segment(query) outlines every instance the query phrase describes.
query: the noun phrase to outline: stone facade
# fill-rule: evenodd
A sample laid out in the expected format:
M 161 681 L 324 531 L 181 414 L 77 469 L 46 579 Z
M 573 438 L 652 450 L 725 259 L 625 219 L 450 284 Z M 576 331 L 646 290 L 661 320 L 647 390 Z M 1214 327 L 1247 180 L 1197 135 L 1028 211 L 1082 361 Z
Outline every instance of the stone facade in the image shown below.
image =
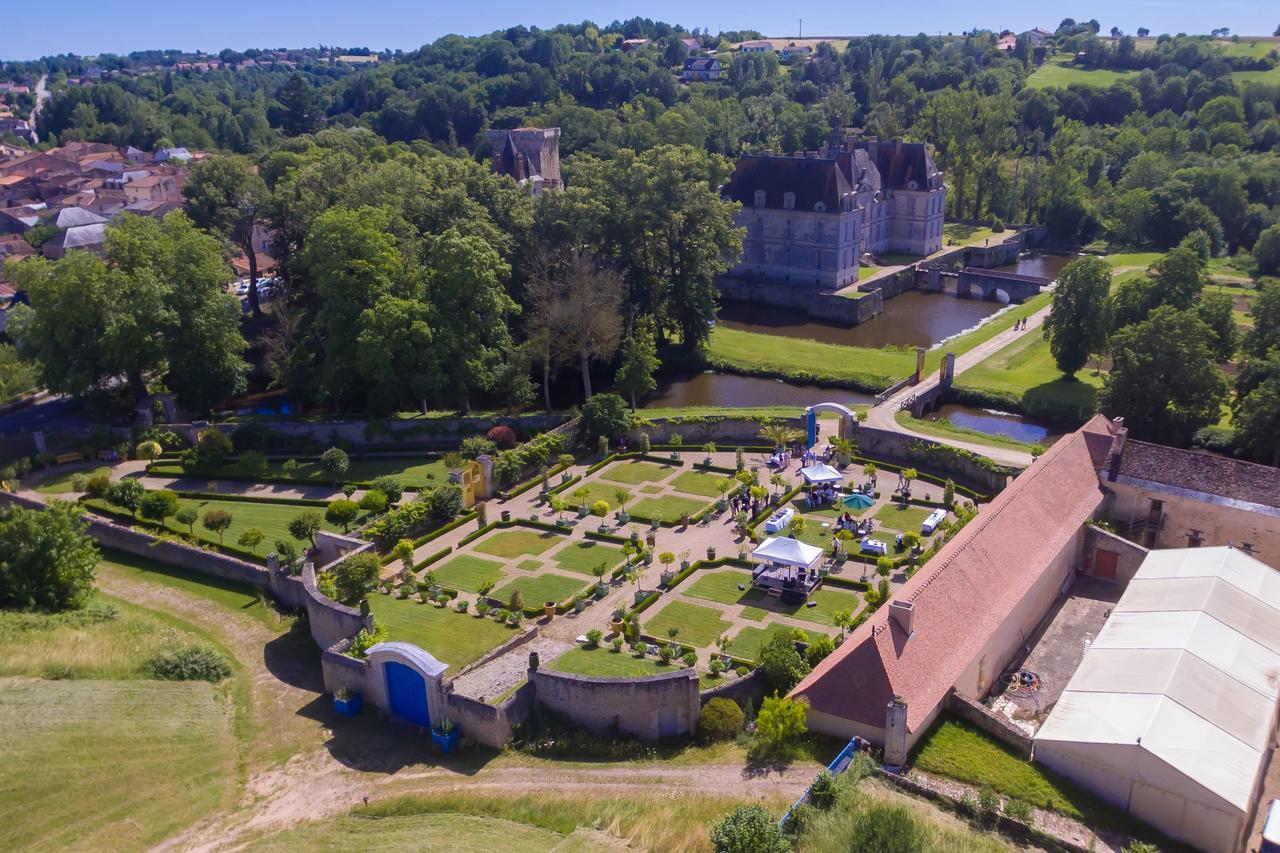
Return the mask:
M 924 144 L 849 140 L 826 149 L 787 156 L 755 154 L 743 156 L 721 194 L 742 205 L 735 222 L 746 230 L 742 258 L 730 273 L 735 277 L 767 280 L 792 286 L 834 290 L 857 282 L 861 257 L 896 252 L 925 256 L 942 249 L 946 185 Z
M 562 188 L 559 151 L 560 128 L 538 128 L 522 127 L 509 130 L 488 130 L 486 135 L 493 150 L 493 166 L 497 173 L 512 176 L 520 186 L 526 186 L 535 196 L 545 190 L 557 190 Z
M 533 685 L 537 704 L 567 717 L 595 734 L 606 734 L 612 727 L 623 733 L 646 739 L 674 736 L 691 733 L 695 729 L 701 708 L 698 676 L 694 670 L 686 669 L 652 676 L 633 678 L 604 678 L 575 675 L 539 669 L 530 673 L 529 681 Z

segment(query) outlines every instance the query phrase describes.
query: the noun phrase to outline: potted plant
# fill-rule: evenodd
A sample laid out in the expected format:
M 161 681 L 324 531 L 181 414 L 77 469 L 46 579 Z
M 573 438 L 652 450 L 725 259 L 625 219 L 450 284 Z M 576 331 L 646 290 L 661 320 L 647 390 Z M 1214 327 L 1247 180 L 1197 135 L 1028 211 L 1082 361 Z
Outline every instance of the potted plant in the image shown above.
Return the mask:
M 629 512 L 624 509 L 624 505 L 630 499 L 630 494 L 626 489 L 618 488 L 612 493 L 618 508 L 617 518 L 620 525 L 628 523 L 630 519 Z
M 456 748 L 460 733 L 451 721 L 446 718 L 439 726 L 432 729 L 431 737 L 433 743 L 440 747 L 441 751 L 446 754 L 452 753 Z
M 676 559 L 675 554 L 668 551 L 664 551 L 657 557 L 663 568 L 660 577 L 662 585 L 668 585 L 671 580 L 674 576 L 674 572 L 671 571 L 670 566 Z
M 600 519 L 599 530 L 602 533 L 607 532 L 608 528 L 604 520 L 610 512 L 610 507 L 607 501 L 602 499 L 594 502 L 591 506 L 591 513 Z
M 597 598 L 601 598 L 608 592 L 608 585 L 603 578 L 608 569 L 607 563 L 603 561 L 593 568 L 593 573 L 597 579 L 595 590 L 595 594 Z
M 586 502 L 586 498 L 590 495 L 590 491 L 587 487 L 583 486 L 572 492 L 571 496 L 577 500 L 578 514 L 578 518 L 585 518 L 589 513 L 589 507 Z
M 572 474 L 569 469 L 573 464 L 576 458 L 571 454 L 565 453 L 559 455 L 558 460 L 559 465 L 564 469 L 561 474 L 562 482 L 567 482 L 572 479 Z
M 733 487 L 734 483 L 732 479 L 726 477 L 720 479 L 715 483 L 720 496 L 716 503 L 716 508 L 718 512 L 724 512 L 727 508 L 727 500 L 726 496 L 729 490 Z
M 362 708 L 362 698 L 360 693 L 344 686 L 337 689 L 334 694 L 334 709 L 340 714 L 350 717 L 354 717 L 359 714 Z
M 511 510 L 501 510 L 501 518 L 502 522 L 511 522 Z
M 556 614 L 557 603 L 552 600 L 544 601 L 544 616 L 549 619 L 554 617 Z
M 684 571 L 688 569 L 690 565 L 690 551 L 687 549 L 680 552 L 681 571 Z
M 617 633 L 623 632 L 624 624 L 623 616 L 625 611 L 620 607 L 613 611 L 610 623 L 610 628 L 612 632 Z
M 673 461 L 679 461 L 679 450 L 682 446 L 683 442 L 682 436 L 678 433 L 672 433 L 669 439 L 669 443 L 673 449 L 670 452 L 670 459 Z
M 708 546 L 707 551 L 707 559 L 710 561 L 714 561 L 716 558 L 716 548 L 713 546 Z
M 702 447 L 702 448 L 706 455 L 704 459 L 704 465 L 711 466 L 713 462 L 713 455 L 716 451 L 716 446 L 714 442 L 706 442 Z

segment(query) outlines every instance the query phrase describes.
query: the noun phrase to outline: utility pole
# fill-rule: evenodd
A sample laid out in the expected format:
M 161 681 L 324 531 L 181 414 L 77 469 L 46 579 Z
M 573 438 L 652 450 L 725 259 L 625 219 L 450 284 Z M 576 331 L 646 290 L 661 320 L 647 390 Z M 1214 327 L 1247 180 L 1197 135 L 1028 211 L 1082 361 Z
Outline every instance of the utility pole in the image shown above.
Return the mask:
M 798 38 L 803 38 L 803 19 L 802 16 L 799 20 Z

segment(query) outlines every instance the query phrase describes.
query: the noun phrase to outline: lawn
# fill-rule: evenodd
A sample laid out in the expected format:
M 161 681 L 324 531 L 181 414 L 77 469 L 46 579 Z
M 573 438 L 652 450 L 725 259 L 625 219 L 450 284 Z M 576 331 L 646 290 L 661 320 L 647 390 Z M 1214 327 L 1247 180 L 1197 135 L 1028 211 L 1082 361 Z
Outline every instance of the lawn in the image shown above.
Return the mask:
M 267 603 L 259 588 L 201 573 L 192 572 L 153 560 L 118 551 L 104 550 L 100 566 L 127 577 L 141 579 L 199 596 L 227 610 L 253 615 L 265 624 L 280 628 L 280 620 L 275 611 Z
M 855 614 L 862 609 L 863 601 L 855 592 L 831 588 L 820 588 L 811 597 L 815 607 L 783 604 L 762 591 L 749 586 L 750 576 L 745 572 L 730 571 L 705 574 L 682 594 L 725 604 L 738 604 L 743 606 L 743 617 L 761 621 L 769 614 L 780 614 L 828 626 L 834 626 L 834 612 L 844 609 Z M 736 588 L 741 583 L 749 587 L 745 590 Z
M 994 435 L 977 430 L 958 426 L 945 417 L 935 420 L 927 418 L 916 418 L 908 411 L 900 411 L 894 414 L 896 422 L 915 432 L 946 438 L 956 438 L 964 441 L 996 447 L 1030 452 L 1037 444 L 1019 441 L 1003 435 Z
M 670 602 L 655 616 L 643 623 L 644 632 L 650 636 L 665 640 L 671 627 L 675 627 L 679 631 L 676 639 L 681 643 L 699 647 L 709 647 L 732 626 L 723 617 L 722 610 L 675 600 Z
M 735 635 L 731 639 L 727 649 L 728 653 L 736 657 L 754 661 L 758 660 L 759 651 L 771 638 L 777 631 L 805 630 L 774 623 L 762 628 L 751 626 L 743 628 Z M 819 638 L 823 633 L 806 630 L 810 642 Z
M 88 478 L 99 475 L 110 475 L 112 470 L 110 466 L 99 466 L 97 467 L 64 472 L 46 481 L 41 482 L 33 488 L 37 493 L 48 495 L 55 495 L 73 492 L 72 482 L 73 478 L 80 477 Z
M 517 567 L 525 571 L 536 571 L 542 567 L 541 561 L 534 559 L 527 559 L 517 562 Z
M 418 489 L 448 482 L 448 469 L 442 460 L 411 457 L 384 457 L 380 458 L 351 458 L 347 472 L 339 478 L 341 482 L 368 482 L 380 476 L 394 476 L 408 489 Z M 315 460 L 298 460 L 297 470 L 287 476 L 284 471 L 284 460 L 275 459 L 269 462 L 265 474 L 260 477 L 253 476 L 235 461 L 225 464 L 213 476 L 260 479 L 264 481 L 275 480 L 321 484 L 333 484 L 334 478 Z M 161 476 L 188 476 L 180 464 L 174 463 L 159 463 L 151 467 L 151 473 Z
M 492 649 L 513 636 L 513 630 L 490 619 L 457 613 L 451 608 L 440 608 L 411 599 L 400 599 L 392 595 L 373 594 L 369 596 L 370 607 L 377 624 L 387 627 L 390 640 L 410 642 L 421 647 L 455 671 L 475 661 Z
M 905 506 L 891 503 L 878 510 L 872 518 L 895 530 L 903 532 L 911 531 L 920 532 L 921 525 L 931 514 L 932 510 L 909 505 Z
M 575 646 L 545 667 L 554 671 L 573 674 L 602 677 L 629 677 L 646 676 L 677 671 L 680 665 L 664 664 L 656 658 L 647 657 L 641 658 L 627 651 L 617 652 L 603 646 L 592 649 Z
M 232 523 L 220 540 L 218 535 L 204 528 L 200 521 L 196 522 L 192 530 L 172 518 L 166 519 L 165 526 L 173 532 L 194 536 L 202 541 L 235 545 L 242 533 L 251 528 L 263 530 L 264 537 L 256 552 L 259 556 L 273 551 L 275 542 L 281 540 L 294 541 L 287 529 L 288 523 L 303 512 L 324 511 L 315 507 L 260 501 L 211 500 L 182 498 L 179 502 L 182 508 L 194 508 L 202 519 L 206 511 L 218 509 L 231 513 Z M 120 510 L 100 500 L 85 501 L 85 506 Z M 340 533 L 341 527 L 322 520 L 321 529 Z
M 596 481 L 592 482 L 575 484 L 571 490 L 560 493 L 560 497 L 564 498 L 573 506 L 584 504 L 589 506 L 599 500 L 605 500 L 613 510 L 617 508 L 618 502 L 615 492 L 621 490 L 627 493 L 627 497 L 629 501 L 633 493 L 615 484 Z M 581 490 L 585 490 L 586 494 L 580 498 L 573 495 Z
M 670 482 L 673 488 L 679 492 L 713 498 L 718 498 L 721 494 L 718 485 L 725 477 L 720 475 L 696 471 L 690 471 L 679 475 Z
M 1066 88 L 1071 84 L 1104 88 L 1122 78 L 1130 76 L 1134 72 L 1105 69 L 1087 69 L 1072 65 L 1073 56 L 1061 55 L 1050 58 L 1027 79 L 1027 86 L 1033 88 Z
M 904 349 L 881 349 L 843 345 L 744 331 L 718 326 L 712 332 L 707 354 L 708 365 L 713 368 L 732 372 L 784 377 L 813 382 L 829 382 L 854 385 L 865 390 L 883 390 L 898 380 L 913 373 L 915 366 L 915 354 Z
M 495 583 L 502 577 L 502 564 L 464 554 L 428 569 L 440 585 L 474 593 L 479 591 L 480 586 L 486 583 Z
M 643 483 L 660 481 L 664 479 L 676 470 L 676 466 L 663 465 L 645 461 L 632 460 L 609 466 L 602 474 L 602 479 L 629 485 L 638 485 Z
M 958 356 L 981 344 L 1012 327 L 1015 321 L 1030 316 L 1051 303 L 1052 293 L 1042 292 L 1020 305 L 1009 307 L 990 317 L 975 329 L 950 339 L 943 344 L 930 349 L 926 357 L 926 372 L 937 372 L 945 352 L 953 352 Z M 1027 337 L 1039 337 L 1036 332 Z M 911 370 L 915 370 L 913 360 Z
M 1128 826 L 1131 822 L 1129 818 L 1082 789 L 1052 772 L 1016 755 L 1006 746 L 961 720 L 945 713 L 919 742 L 909 762 L 915 768 L 979 786 L 988 786 L 997 792 L 1042 808 L 1047 808 L 1081 820 L 1088 825 Z
M 504 602 L 508 602 L 512 594 L 517 588 L 521 591 L 525 606 L 529 608 L 540 607 L 545 601 L 554 601 L 558 603 L 585 589 L 586 585 L 583 580 L 550 573 L 546 573 L 534 577 L 514 579 L 489 594 L 491 598 Z
M 668 495 L 669 496 L 643 498 L 628 509 L 636 517 L 647 519 L 658 519 L 663 521 L 672 522 L 678 521 L 684 515 L 693 515 L 701 511 L 708 505 L 707 501 Z
M 572 843 L 564 835 L 530 824 L 475 814 L 443 813 L 384 817 L 373 819 L 365 816 L 345 815 L 302 825 L 278 832 L 248 846 L 247 850 L 292 853 L 299 850 L 413 850 L 425 853 L 479 853 L 495 848 L 495 839 L 502 839 L 501 847 L 523 853 L 549 853 L 553 850 L 568 850 Z
M 593 569 L 603 562 L 607 569 L 612 569 L 621 563 L 624 557 L 621 549 L 589 540 L 575 542 L 553 554 L 557 567 L 593 577 Z
M 1145 271 L 1152 265 L 1163 257 L 1164 252 L 1146 251 L 1144 252 L 1124 252 L 1107 254 L 1103 259 L 1115 270 L 1124 269 Z
M 1028 413 L 1060 414 L 1077 413 L 1083 417 L 1097 409 L 1097 393 L 1103 383 L 1102 377 L 1094 375 L 1092 365 L 1078 372 L 1074 380 L 1066 379 L 1057 368 L 1047 342 L 1037 333 L 1028 333 L 1017 339 L 957 377 L 957 386 L 1018 397 Z
M 554 533 L 549 531 L 521 530 L 508 530 L 483 536 L 473 547 L 476 551 L 509 559 L 519 556 L 541 554 L 565 539 L 564 534 Z
M 998 236 L 991 228 L 978 225 L 967 224 L 958 222 L 944 223 L 943 229 L 945 246 L 961 246 L 975 244 L 983 240 Z

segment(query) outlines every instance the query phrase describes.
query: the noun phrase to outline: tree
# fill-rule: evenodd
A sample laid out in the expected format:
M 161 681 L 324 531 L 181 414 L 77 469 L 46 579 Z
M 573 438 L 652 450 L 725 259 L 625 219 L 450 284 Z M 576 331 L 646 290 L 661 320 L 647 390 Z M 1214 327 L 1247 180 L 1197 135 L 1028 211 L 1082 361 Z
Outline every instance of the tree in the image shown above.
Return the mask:
M 854 819 L 850 831 L 850 836 L 854 841 L 850 849 L 851 853 L 924 853 L 931 848 L 930 839 L 913 812 L 903 805 L 878 802 L 873 802 L 860 809 Z
M 175 514 L 175 521 L 188 527 L 189 534 L 194 537 L 194 525 L 198 519 L 198 511 L 192 507 L 185 507 L 178 510 Z
M 350 526 L 358 517 L 360 513 L 360 505 L 353 501 L 345 499 L 339 499 L 329 503 L 325 511 L 325 520 L 332 524 L 343 527 L 344 533 L 349 532 Z
M 592 395 L 589 367 L 592 361 L 612 359 L 622 335 L 621 300 L 624 282 L 616 272 L 599 266 L 589 254 L 576 250 L 562 263 L 557 284 L 557 295 L 560 303 L 551 330 L 554 336 L 553 345 L 566 355 L 576 359 L 580 367 L 585 399 L 589 400 Z
M 401 562 L 405 573 L 412 573 L 413 569 L 414 545 L 412 540 L 407 539 L 400 539 L 392 549 L 391 554 L 392 559 Z
M 152 461 L 159 457 L 163 451 L 161 445 L 155 441 L 145 441 L 138 443 L 135 449 L 135 455 L 137 459 L 147 461 Z
M 275 95 L 282 107 L 278 122 L 285 135 L 291 137 L 314 132 L 318 128 L 321 118 L 321 109 L 319 96 L 302 75 L 294 73 Z
M 1259 459 L 1268 461 L 1273 465 L 1280 465 L 1280 344 L 1263 359 L 1250 358 L 1243 363 L 1236 384 L 1237 397 L 1233 407 L 1233 422 L 1237 445 Z
M 1114 364 L 1105 382 L 1100 400 L 1102 409 L 1112 416 L 1123 415 L 1132 436 L 1145 439 L 1159 439 L 1165 443 L 1186 444 L 1197 429 L 1219 420 L 1221 403 L 1226 391 L 1226 384 L 1215 363 L 1209 344 L 1213 333 L 1194 313 L 1163 306 L 1152 312 L 1146 321 L 1118 330 L 1109 342 Z
M 349 606 L 355 606 L 364 597 L 369 587 L 377 581 L 381 565 L 376 553 L 366 551 L 351 556 L 336 565 L 332 571 L 335 588 L 338 596 L 338 601 Z
M 589 443 L 602 436 L 612 439 L 631 428 L 631 416 L 626 403 L 621 397 L 611 393 L 601 393 L 591 397 L 583 407 L 580 427 L 584 440 Z
M 638 397 L 656 388 L 655 372 L 661 364 L 656 353 L 656 332 L 653 317 L 646 315 L 637 319 L 622 344 L 622 361 L 615 379 L 615 386 L 619 391 L 628 395 L 632 409 L 636 409 Z
M 84 607 L 91 595 L 95 569 L 100 558 L 99 550 L 86 532 L 87 526 L 78 507 L 72 503 L 54 500 L 43 510 L 0 506 L 0 608 L 24 610 L 59 611 Z
M 1239 334 L 1233 313 L 1233 298 L 1227 293 L 1202 293 L 1193 306 L 1194 312 L 1213 333 L 1208 343 L 1215 359 L 1219 362 L 1227 362 L 1234 356 L 1239 339 Z
M 318 511 L 310 510 L 301 513 L 290 520 L 287 526 L 287 530 L 294 539 L 310 542 L 312 548 L 316 546 L 315 538 L 321 527 L 322 518 Z
M 403 494 L 404 489 L 400 480 L 394 476 L 386 475 L 375 478 L 371 483 L 371 489 L 382 492 L 386 497 L 388 504 L 393 505 L 399 502 Z
M 358 504 L 358 508 L 374 515 L 380 514 L 386 511 L 388 506 L 388 499 L 386 494 L 376 489 L 369 489 L 361 498 Z
M 847 610 L 838 610 L 833 613 L 833 625 L 840 629 L 840 637 L 843 639 L 845 631 L 851 627 L 853 619 L 851 611 Z
M 146 492 L 139 501 L 138 509 L 143 518 L 163 523 L 166 518 L 173 516 L 178 512 L 180 505 L 178 496 L 172 491 L 165 489 L 161 489 Z
M 1260 234 L 1254 245 L 1252 253 L 1260 274 L 1271 276 L 1280 274 L 1280 225 L 1272 225 Z
M 713 698 L 703 706 L 697 725 L 697 732 L 700 739 L 706 742 L 712 742 L 732 739 L 742 730 L 745 720 L 742 710 L 734 701 L 724 698 Z
M 139 480 L 131 478 L 124 478 L 111 483 L 107 491 L 106 500 L 111 504 L 126 509 L 132 514 L 136 513 L 146 492 L 145 488 Z
M 252 553 L 256 554 L 257 547 L 261 544 L 265 537 L 264 531 L 256 527 L 251 527 L 244 531 L 238 538 L 238 544 L 242 547 L 249 548 Z
M 788 853 L 791 847 L 775 819 L 760 806 L 753 804 L 738 807 L 728 816 L 712 828 L 710 837 L 715 853 Z
M 800 440 L 802 435 L 800 430 L 781 424 L 769 424 L 761 427 L 758 434 L 761 438 L 771 443 L 774 448 L 784 448 Z
M 348 471 L 350 463 L 348 454 L 340 448 L 332 447 L 322 453 L 320 457 L 320 463 L 324 470 L 336 481 L 340 480 L 342 476 Z
M 765 753 L 776 753 L 784 751 L 807 733 L 807 703 L 802 699 L 795 699 L 775 694 L 764 699 L 756 721 L 756 738 Z
M 1253 326 L 1244 337 L 1242 349 L 1249 355 L 1255 358 L 1264 358 L 1272 347 L 1280 346 L 1280 281 L 1273 279 L 1262 282 L 1250 309 L 1250 316 Z
M 821 635 L 811 643 L 806 650 L 805 658 L 810 667 L 814 667 L 835 650 L 835 645 L 833 640 L 827 635 Z
M 233 524 L 233 516 L 229 511 L 218 509 L 206 510 L 201 519 L 202 526 L 207 530 L 218 535 L 221 544 L 226 530 Z
M 1111 284 L 1111 270 L 1107 262 L 1099 257 L 1086 257 L 1072 261 L 1062 270 L 1054 293 L 1050 312 L 1043 325 L 1043 333 L 1058 368 L 1065 376 L 1072 377 L 1085 366 L 1090 355 L 1104 348 L 1109 325 L 1107 299 Z
M 767 683 L 771 689 L 781 693 L 789 692 L 811 669 L 796 649 L 796 632 L 781 630 L 774 633 L 760 651 L 760 661 Z
M 249 273 L 248 304 L 255 317 L 261 317 L 257 286 L 258 278 L 257 251 L 253 243 L 254 229 L 268 199 L 268 190 L 258 171 L 247 158 L 236 155 L 210 156 L 194 164 L 189 171 L 183 190 L 186 212 L 197 226 L 236 246 L 248 261 Z

